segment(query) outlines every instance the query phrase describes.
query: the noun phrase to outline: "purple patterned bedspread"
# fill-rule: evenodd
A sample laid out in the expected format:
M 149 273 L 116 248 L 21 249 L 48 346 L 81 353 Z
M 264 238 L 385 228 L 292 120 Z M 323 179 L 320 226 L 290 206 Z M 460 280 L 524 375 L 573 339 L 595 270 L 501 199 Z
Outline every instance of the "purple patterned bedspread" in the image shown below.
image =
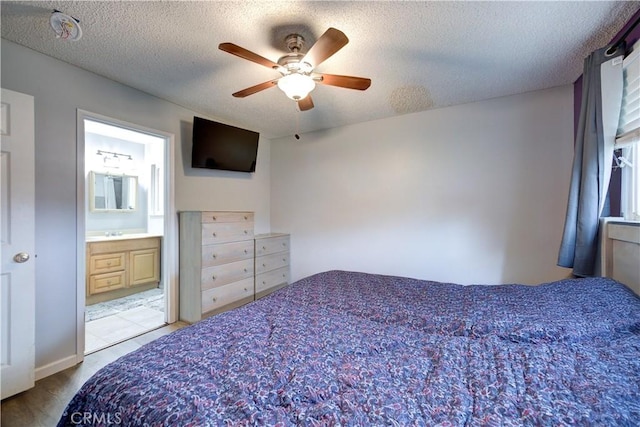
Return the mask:
M 232 425 L 339 425 L 344 426 L 395 425 L 440 426 L 581 425 L 640 425 L 640 299 L 629 289 L 609 279 L 566 280 L 542 285 L 465 286 L 351 272 L 332 271 L 305 278 L 263 299 L 167 335 L 115 361 L 98 372 L 80 389 L 63 414 L 58 426 L 81 425 L 83 419 L 96 425 L 201 426 Z

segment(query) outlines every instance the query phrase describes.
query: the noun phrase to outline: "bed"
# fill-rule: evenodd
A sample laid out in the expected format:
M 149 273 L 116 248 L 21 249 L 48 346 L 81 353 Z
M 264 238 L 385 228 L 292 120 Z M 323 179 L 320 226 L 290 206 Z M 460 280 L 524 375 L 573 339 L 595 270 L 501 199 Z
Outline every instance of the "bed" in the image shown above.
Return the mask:
M 450 426 L 501 425 L 638 425 L 640 421 L 640 298 L 624 285 L 607 278 L 570 279 L 541 285 L 465 286 L 389 276 L 331 270 L 302 279 L 258 301 L 202 321 L 158 339 L 104 367 L 83 385 L 64 411 L 58 426 L 77 425 L 87 413 L 94 424 L 192 426 L 243 425 L 375 426 L 382 425 Z

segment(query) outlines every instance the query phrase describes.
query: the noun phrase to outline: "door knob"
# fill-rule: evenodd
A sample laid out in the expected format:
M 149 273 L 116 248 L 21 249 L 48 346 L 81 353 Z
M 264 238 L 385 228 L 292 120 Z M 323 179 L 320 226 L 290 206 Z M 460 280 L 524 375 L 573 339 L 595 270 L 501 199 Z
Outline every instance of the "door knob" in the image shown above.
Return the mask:
M 18 263 L 23 263 L 29 260 L 30 257 L 28 253 L 22 252 L 20 252 L 13 257 L 14 261 Z

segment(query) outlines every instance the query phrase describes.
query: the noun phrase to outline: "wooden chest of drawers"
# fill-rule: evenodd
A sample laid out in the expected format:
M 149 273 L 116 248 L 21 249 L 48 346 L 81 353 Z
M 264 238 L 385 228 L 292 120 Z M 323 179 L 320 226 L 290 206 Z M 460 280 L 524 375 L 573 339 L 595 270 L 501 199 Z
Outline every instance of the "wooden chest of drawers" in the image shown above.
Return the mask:
M 189 322 L 196 322 L 204 317 L 242 305 L 254 300 L 254 217 L 252 212 L 212 212 L 189 211 L 180 213 L 180 319 Z
M 290 279 L 289 266 L 289 252 L 290 237 L 288 234 L 273 233 L 269 234 L 263 234 L 255 236 L 255 287 L 256 299 L 268 294 L 287 285 Z

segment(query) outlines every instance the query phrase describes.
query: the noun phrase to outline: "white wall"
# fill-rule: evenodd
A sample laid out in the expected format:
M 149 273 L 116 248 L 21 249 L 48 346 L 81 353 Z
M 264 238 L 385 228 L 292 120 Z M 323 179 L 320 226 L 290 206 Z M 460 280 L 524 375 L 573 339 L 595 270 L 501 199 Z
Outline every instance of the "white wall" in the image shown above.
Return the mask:
M 565 213 L 573 151 L 573 88 L 566 86 L 553 89 L 385 119 L 303 135 L 300 141 L 290 138 L 273 140 L 271 146 L 271 218 L 273 230 L 291 232 L 292 279 L 329 269 L 345 269 L 461 283 L 538 283 L 566 277 L 569 271 L 555 266 Z
M 76 110 L 81 109 L 175 135 L 175 200 L 177 210 L 202 210 L 209 209 L 254 211 L 256 215 L 256 232 L 269 231 L 269 140 L 260 139 L 256 174 L 250 175 L 212 171 L 194 172 L 183 166 L 183 153 L 190 153 L 192 117 L 199 114 L 2 39 L 1 44 L 1 87 L 35 96 L 36 225 L 36 368 L 54 364 L 75 354 L 76 342 L 76 273 L 79 254 L 76 250 L 76 175 Z M 169 218 L 175 220 L 176 212 L 168 214 Z
M 334 267 L 466 283 L 537 282 L 566 276 L 567 271 L 554 266 L 566 203 L 572 153 L 572 87 L 566 87 L 473 104 L 425 112 L 303 135 L 302 140 L 286 139 L 271 142 L 261 137 L 256 174 L 250 175 L 221 171 L 195 170 L 188 168 L 192 117 L 199 114 L 4 40 L 1 45 L 1 87 L 35 96 L 36 123 L 36 367 L 42 367 L 74 355 L 76 343 L 76 210 L 76 108 L 175 134 L 175 193 L 177 210 L 248 210 L 256 212 L 256 232 L 283 231 L 292 232 L 292 273 L 295 278 Z

